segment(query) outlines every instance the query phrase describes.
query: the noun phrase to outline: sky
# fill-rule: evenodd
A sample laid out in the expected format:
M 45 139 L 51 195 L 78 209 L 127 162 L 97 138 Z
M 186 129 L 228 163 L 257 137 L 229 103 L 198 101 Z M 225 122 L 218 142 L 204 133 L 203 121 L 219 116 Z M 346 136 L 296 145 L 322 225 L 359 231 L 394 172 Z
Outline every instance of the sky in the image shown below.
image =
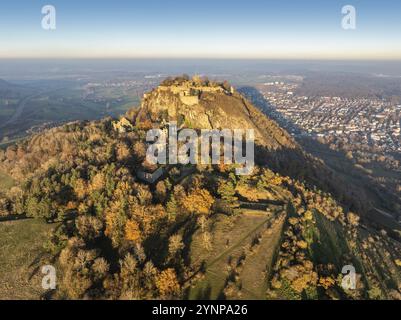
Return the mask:
M 46 1 L 28 0 L 0 0 L 0 58 L 214 58 L 279 59 L 374 59 L 383 60 L 388 59 L 401 60 L 401 1 L 397 0 L 279 0 L 274 1 L 266 0 L 205 0 L 199 1 L 185 0 L 149 0 L 143 1 L 114 0 L 104 1 L 50 0 Z M 341 25 L 343 15 L 341 10 L 344 5 L 353 5 L 356 10 L 356 30 L 344 30 Z M 42 28 L 42 9 L 43 5 L 53 5 L 56 10 L 56 30 L 46 30 Z

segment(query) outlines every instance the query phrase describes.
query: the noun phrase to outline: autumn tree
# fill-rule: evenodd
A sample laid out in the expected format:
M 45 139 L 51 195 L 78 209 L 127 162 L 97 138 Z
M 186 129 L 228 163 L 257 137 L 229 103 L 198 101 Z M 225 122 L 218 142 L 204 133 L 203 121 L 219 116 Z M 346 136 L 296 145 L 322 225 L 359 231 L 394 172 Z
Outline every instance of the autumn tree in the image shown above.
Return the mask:
M 326 289 L 326 290 L 335 285 L 335 279 L 331 278 L 333 277 L 327 276 L 329 277 L 321 277 L 319 280 L 319 285 Z
M 354 213 L 353 212 L 349 212 L 347 215 L 347 219 L 348 223 L 352 226 L 358 226 L 359 224 L 360 217 Z
M 114 247 L 118 247 L 120 245 L 121 241 L 125 236 L 125 229 L 124 229 L 126 222 L 127 218 L 121 211 L 119 207 L 119 203 L 114 203 L 111 207 L 106 210 L 105 217 L 106 227 L 105 231 L 105 235 L 111 239 Z
M 206 230 L 208 220 L 206 216 L 204 215 L 202 215 L 198 217 L 197 222 L 197 223 L 201 229 L 202 232 L 205 232 Z
M 221 197 L 225 204 L 226 205 L 230 208 L 234 208 L 239 206 L 238 199 L 235 195 L 236 193 L 233 183 L 230 181 L 219 181 L 218 186 L 217 192 Z
M 2 198 L 1 194 L 0 197 L 0 216 L 5 216 L 9 214 L 8 207 L 8 200 L 6 198 Z
M 156 282 L 156 286 L 162 299 L 167 299 L 171 298 L 176 297 L 179 295 L 180 291 L 180 285 L 179 285 L 175 271 L 171 268 L 170 268 L 161 272 L 157 277 Z
M 169 253 L 172 257 L 178 254 L 184 247 L 182 236 L 178 234 L 174 234 L 176 235 L 172 235 L 169 240 Z
M 212 206 L 214 202 L 213 198 L 207 190 L 203 189 L 194 189 L 185 197 L 181 201 L 182 206 L 187 212 L 192 213 L 208 215 Z
M 126 144 L 122 143 L 118 143 L 116 147 L 116 157 L 118 161 L 126 161 L 131 156 L 131 152 L 129 148 Z
M 128 300 L 139 299 L 141 298 L 140 281 L 140 271 L 138 265 L 138 261 L 129 252 L 120 262 L 120 272 L 116 280 L 118 282 L 113 284 L 113 283 L 107 284 L 115 291 L 119 291 L 119 298 Z
M 73 188 L 78 199 L 82 200 L 83 199 L 87 196 L 88 192 L 88 187 L 86 181 L 80 178 L 74 181 Z
M 208 250 L 208 251 L 212 249 L 212 238 L 211 234 L 207 231 L 204 231 L 202 234 L 202 242 L 204 249 Z
M 149 187 L 141 184 L 137 184 L 135 185 L 136 189 L 136 194 L 138 198 L 140 203 L 143 205 L 148 205 L 151 203 L 152 199 L 152 194 L 149 189 Z
M 75 222 L 78 233 L 82 238 L 89 240 L 93 240 L 98 237 L 101 236 L 101 232 L 103 228 L 103 224 L 101 220 L 96 217 L 87 215 L 83 215 L 83 216 L 78 217 Z
M 103 189 L 105 185 L 105 178 L 103 174 L 104 173 L 98 172 L 100 173 L 95 174 L 91 182 L 90 189 L 92 191 L 98 191 Z
M 93 288 L 100 285 L 103 280 L 106 276 L 109 269 L 109 265 L 104 258 L 99 256 L 97 250 L 86 250 L 84 241 L 76 238 L 71 238 L 68 242 L 67 247 L 61 251 L 59 262 L 63 276 L 60 283 L 60 290 L 61 294 L 70 299 L 83 299 L 85 296 L 94 298 L 99 293 L 95 290 L 90 290 Z
M 170 219 L 176 216 L 178 212 L 178 205 L 175 196 L 172 194 L 170 197 L 169 201 L 167 203 L 166 207 L 169 218 Z
M 164 181 L 159 181 L 156 186 L 156 197 L 159 201 L 159 202 L 163 203 L 166 199 L 167 193 L 167 189 L 166 185 Z
M 138 223 L 134 220 L 128 220 L 125 226 L 125 239 L 135 242 L 139 240 L 141 238 L 141 234 L 140 229 Z

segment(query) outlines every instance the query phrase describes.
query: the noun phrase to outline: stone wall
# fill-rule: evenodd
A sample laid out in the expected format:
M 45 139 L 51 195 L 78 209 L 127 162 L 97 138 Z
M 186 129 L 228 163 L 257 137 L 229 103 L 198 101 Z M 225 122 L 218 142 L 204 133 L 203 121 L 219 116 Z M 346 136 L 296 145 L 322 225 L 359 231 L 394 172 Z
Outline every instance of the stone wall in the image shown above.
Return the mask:
M 180 96 L 180 98 L 181 102 L 189 106 L 195 105 L 199 103 L 199 99 L 198 96 Z

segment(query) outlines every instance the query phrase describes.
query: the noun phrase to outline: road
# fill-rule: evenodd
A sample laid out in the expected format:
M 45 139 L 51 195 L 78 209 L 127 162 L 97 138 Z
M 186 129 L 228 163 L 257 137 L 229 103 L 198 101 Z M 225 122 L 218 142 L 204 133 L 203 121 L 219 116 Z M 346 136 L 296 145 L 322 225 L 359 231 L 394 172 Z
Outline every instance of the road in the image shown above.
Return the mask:
M 24 109 L 27 102 L 31 99 L 40 95 L 41 94 L 35 94 L 26 97 L 21 100 L 17 106 L 15 113 L 11 116 L 11 118 L 2 124 L 0 124 L 0 129 L 1 129 L 15 122 L 21 115 Z
M 0 124 L 0 129 L 1 129 L 17 121 L 18 119 L 22 114 L 27 103 L 31 99 L 39 97 L 45 94 L 49 94 L 65 88 L 63 87 L 59 88 L 50 90 L 42 90 L 37 93 L 34 94 L 23 98 L 18 104 L 15 112 L 11 117 L 11 118 L 2 124 Z
M 373 207 L 373 209 L 374 209 L 378 212 L 387 217 L 393 219 L 395 223 L 399 224 L 401 227 L 401 223 L 397 221 L 395 217 L 389 213 L 382 210 L 376 207 Z

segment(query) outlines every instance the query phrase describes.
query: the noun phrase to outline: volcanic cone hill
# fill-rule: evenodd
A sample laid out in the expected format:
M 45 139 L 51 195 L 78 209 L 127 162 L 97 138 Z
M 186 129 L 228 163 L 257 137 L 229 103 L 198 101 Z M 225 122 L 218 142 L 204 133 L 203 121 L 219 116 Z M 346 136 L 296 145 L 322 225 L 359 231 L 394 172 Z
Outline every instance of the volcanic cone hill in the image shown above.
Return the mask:
M 7 187 L 1 188 L 0 211 L 3 221 L 15 217 L 31 217 L 52 227 L 44 242 L 44 251 L 26 267 L 27 272 L 36 265 L 51 264 L 56 267 L 58 278 L 57 289 L 39 293 L 48 298 L 61 299 L 364 299 L 399 299 L 401 295 L 401 250 L 399 228 L 373 228 L 365 214 L 362 193 L 351 184 L 340 185 L 335 179 L 335 174 L 320 161 L 304 152 L 288 133 L 264 115 L 227 83 L 217 83 L 198 78 L 179 77 L 167 80 L 145 96 L 140 107 L 133 109 L 120 119 L 107 118 L 99 121 L 70 123 L 32 136 L 0 152 L 0 174 L 7 177 Z M 236 176 L 234 165 L 151 165 L 145 160 L 147 130 L 174 121 L 182 128 L 207 129 L 255 129 L 257 166 L 249 176 Z M 29 229 L 30 220 L 24 220 L 24 230 L 20 224 L 0 221 L 0 228 L 7 228 L 7 239 L 24 235 L 25 243 L 43 241 L 44 234 L 26 236 Z M 1 287 L 0 295 L 9 296 L 14 287 L 7 282 L 12 278 L 13 262 L 3 254 L 5 270 L 1 273 L 0 283 L 8 284 Z

